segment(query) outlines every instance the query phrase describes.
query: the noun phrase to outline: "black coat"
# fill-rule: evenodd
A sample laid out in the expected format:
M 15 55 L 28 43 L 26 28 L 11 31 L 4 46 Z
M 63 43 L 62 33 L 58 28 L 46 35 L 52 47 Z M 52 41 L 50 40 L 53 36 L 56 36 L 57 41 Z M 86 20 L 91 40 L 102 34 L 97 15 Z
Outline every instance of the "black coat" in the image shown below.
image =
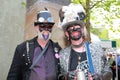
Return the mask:
M 29 69 L 32 64 L 33 55 L 34 55 L 35 44 L 34 44 L 37 37 L 34 38 L 28 41 L 26 41 L 17 46 L 15 52 L 11 66 L 7 77 L 7 80 L 29 80 L 29 78 L 31 70 Z M 60 75 L 59 74 L 59 59 L 55 58 L 56 70 L 56 74 Z M 58 44 L 59 43 L 54 43 L 51 39 L 52 45 L 53 43 L 53 48 L 57 48 L 58 49 L 58 53 L 61 48 Z M 26 46 L 26 42 L 29 42 L 29 51 L 27 54 Z M 56 53 L 54 50 L 54 55 Z

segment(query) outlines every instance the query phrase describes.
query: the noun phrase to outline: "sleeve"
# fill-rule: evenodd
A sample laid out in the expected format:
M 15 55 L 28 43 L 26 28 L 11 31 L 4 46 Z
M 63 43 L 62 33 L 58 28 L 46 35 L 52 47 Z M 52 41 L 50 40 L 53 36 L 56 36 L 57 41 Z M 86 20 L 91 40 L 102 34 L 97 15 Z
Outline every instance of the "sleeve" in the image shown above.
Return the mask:
M 109 64 L 106 58 L 105 53 L 101 46 L 102 45 L 96 44 L 92 44 L 91 47 L 92 53 L 94 54 L 92 54 L 94 57 L 94 64 L 97 71 L 96 70 L 94 74 L 92 74 L 93 78 L 93 80 L 111 80 L 112 76 L 112 72 L 110 68 Z M 98 63 L 96 63 L 97 60 Z
M 67 72 L 65 72 L 63 67 L 64 61 L 64 56 L 63 58 L 64 50 L 63 48 L 62 51 L 61 49 L 59 53 L 60 57 L 60 73 L 58 77 L 58 80 L 67 80 Z
M 7 80 L 23 80 L 19 78 L 21 78 L 21 60 L 20 53 L 18 49 L 18 45 L 17 47 L 14 54 L 11 66 L 10 65 L 10 69 L 8 73 Z
M 102 74 L 101 74 L 103 78 L 103 80 L 111 80 L 112 78 L 112 71 L 111 70 L 108 62 L 105 58 L 105 56 L 103 56 L 102 59 L 104 63 Z
M 101 64 L 102 62 L 101 66 L 102 64 L 101 74 L 97 74 L 97 72 L 94 76 L 95 79 L 93 80 L 99 80 L 97 79 L 104 80 L 111 80 L 112 78 L 112 72 L 110 68 L 109 64 L 105 56 L 104 51 L 103 52 L 103 53 L 101 57 Z M 102 48 L 101 47 L 101 49 L 102 49 Z

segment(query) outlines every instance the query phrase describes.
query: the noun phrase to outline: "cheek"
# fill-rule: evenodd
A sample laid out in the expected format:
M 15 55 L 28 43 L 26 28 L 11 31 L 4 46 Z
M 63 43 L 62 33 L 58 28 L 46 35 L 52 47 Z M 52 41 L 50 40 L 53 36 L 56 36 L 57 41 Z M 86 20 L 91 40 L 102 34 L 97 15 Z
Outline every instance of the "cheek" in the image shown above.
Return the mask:
M 38 32 L 39 31 L 39 27 L 37 26 L 35 26 L 35 30 Z
M 84 29 L 81 29 L 82 34 L 84 34 Z

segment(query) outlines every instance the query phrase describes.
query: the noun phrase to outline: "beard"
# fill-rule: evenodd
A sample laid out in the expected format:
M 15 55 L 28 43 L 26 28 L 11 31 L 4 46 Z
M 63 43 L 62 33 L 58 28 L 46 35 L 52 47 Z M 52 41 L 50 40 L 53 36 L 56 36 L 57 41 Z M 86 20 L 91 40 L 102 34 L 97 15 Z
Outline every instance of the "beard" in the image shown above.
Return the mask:
M 82 34 L 80 34 L 77 36 L 70 35 L 70 38 L 73 40 L 79 40 L 82 36 Z
M 43 30 L 42 32 L 38 31 L 37 34 L 38 34 L 38 38 L 44 40 L 49 40 L 51 37 L 51 33 L 44 34 Z

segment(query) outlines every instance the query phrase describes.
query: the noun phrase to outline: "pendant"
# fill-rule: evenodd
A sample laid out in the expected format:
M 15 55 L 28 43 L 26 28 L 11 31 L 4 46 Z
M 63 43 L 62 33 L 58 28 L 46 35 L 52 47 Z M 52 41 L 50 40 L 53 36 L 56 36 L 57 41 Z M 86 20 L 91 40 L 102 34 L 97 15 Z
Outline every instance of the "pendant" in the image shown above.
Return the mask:
M 78 58 L 79 62 L 81 59 L 80 55 Z

